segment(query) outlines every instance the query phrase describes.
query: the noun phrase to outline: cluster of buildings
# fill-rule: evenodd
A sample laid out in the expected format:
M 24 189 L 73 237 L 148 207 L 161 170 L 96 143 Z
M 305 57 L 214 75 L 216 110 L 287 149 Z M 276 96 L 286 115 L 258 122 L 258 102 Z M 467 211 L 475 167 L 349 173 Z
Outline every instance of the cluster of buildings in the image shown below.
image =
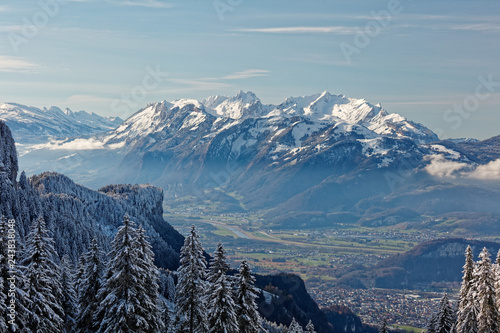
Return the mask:
M 425 328 L 430 316 L 437 310 L 442 294 L 436 293 L 421 293 L 414 291 L 393 290 L 381 289 L 349 289 L 337 287 L 328 289 L 309 287 L 308 290 L 321 307 L 328 307 L 334 305 L 343 305 L 349 308 L 362 319 L 364 323 L 375 325 L 379 325 L 385 317 L 390 325 L 402 325 L 420 328 Z

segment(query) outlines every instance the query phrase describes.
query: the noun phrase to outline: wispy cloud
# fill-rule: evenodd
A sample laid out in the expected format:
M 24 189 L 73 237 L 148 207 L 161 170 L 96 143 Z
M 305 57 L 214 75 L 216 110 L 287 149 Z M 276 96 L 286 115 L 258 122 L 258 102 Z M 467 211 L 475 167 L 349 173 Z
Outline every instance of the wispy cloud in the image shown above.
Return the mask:
M 172 78 L 167 80 L 178 85 L 182 85 L 190 87 L 188 90 L 181 88 L 182 91 L 194 91 L 199 90 L 203 91 L 216 89 L 220 89 L 230 87 L 227 83 L 217 82 L 214 80 L 209 80 L 208 78 L 182 79 Z
M 156 0 L 127 0 L 123 1 L 115 0 L 108 0 L 109 2 L 120 5 L 127 6 L 136 6 L 140 7 L 157 8 L 170 8 L 174 7 L 174 5 L 170 3 L 164 1 Z
M 250 69 L 242 71 L 233 73 L 222 77 L 221 79 L 225 80 L 229 80 L 244 79 L 255 77 L 269 76 L 269 71 L 267 70 L 255 69 Z
M 448 27 L 451 30 L 474 31 L 496 32 L 500 31 L 500 24 L 494 23 L 471 23 L 467 24 L 462 24 L 452 25 Z
M 18 57 L 7 56 L 5 55 L 0 55 L 0 72 L 27 72 L 35 70 L 41 68 L 41 66 L 33 62 L 28 61 Z
M 243 80 L 256 77 L 264 77 L 270 75 L 270 71 L 261 69 L 248 69 L 236 72 L 218 77 L 207 77 L 186 79 L 184 78 L 170 78 L 166 80 L 178 86 L 172 89 L 167 89 L 157 92 L 160 93 L 166 94 L 179 93 L 189 93 L 195 91 L 215 91 L 234 87 L 229 82 L 233 80 Z
M 0 26 L 0 32 L 21 32 L 23 27 L 22 25 L 3 25 L 5 26 Z M 1 9 L 0 11 L 1 13 Z
M 279 59 L 281 61 L 297 62 L 306 63 L 318 64 L 332 66 L 344 66 L 353 67 L 355 66 L 354 62 L 349 62 L 343 58 L 335 57 L 329 54 L 317 53 L 296 53 L 294 54 L 289 54 L 277 56 L 276 59 Z
M 256 32 L 260 33 L 283 34 L 301 34 L 320 33 L 324 33 L 344 35 L 354 34 L 358 31 L 356 27 L 342 26 L 323 26 L 325 27 L 317 26 L 313 27 L 303 26 L 296 26 L 294 27 L 286 27 L 264 28 L 248 28 L 232 29 L 232 31 L 241 32 Z

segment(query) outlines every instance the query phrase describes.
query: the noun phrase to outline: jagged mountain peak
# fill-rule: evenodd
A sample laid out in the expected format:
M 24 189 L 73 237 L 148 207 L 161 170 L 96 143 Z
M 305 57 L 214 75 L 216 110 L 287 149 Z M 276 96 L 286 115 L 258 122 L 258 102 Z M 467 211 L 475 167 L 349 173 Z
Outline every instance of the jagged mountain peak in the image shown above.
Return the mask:
M 243 90 L 239 90 L 237 94 L 234 98 L 236 100 L 241 100 L 242 102 L 249 103 L 254 103 L 261 100 L 251 91 L 244 92 Z
M 241 90 L 234 96 L 230 97 L 217 95 L 206 98 L 202 103 L 204 105 L 209 109 L 214 116 L 235 119 L 264 116 L 266 109 L 262 105 L 260 100 L 253 92 L 249 91 L 245 92 Z
M 194 107 L 198 109 L 202 109 L 203 108 L 203 104 L 197 100 L 193 99 L 186 98 L 184 99 L 178 99 L 172 102 L 172 108 L 177 108 L 181 109 L 189 105 L 193 105 Z
M 335 95 L 327 91 L 307 96 L 293 97 L 287 98 L 284 103 L 277 106 L 287 114 L 294 115 L 299 115 L 307 117 L 313 120 L 325 122 L 334 122 L 343 121 L 354 124 L 364 124 L 369 122 L 374 118 L 378 116 L 385 116 L 389 114 L 382 108 L 380 104 L 372 105 L 364 99 L 349 98 L 342 94 Z

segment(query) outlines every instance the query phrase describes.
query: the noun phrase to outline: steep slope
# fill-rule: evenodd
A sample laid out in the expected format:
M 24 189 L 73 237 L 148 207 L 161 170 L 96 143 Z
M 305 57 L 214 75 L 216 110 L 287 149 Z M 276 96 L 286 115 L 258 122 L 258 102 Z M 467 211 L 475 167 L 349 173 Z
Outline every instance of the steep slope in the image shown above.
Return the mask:
M 267 297 L 262 293 L 258 300 L 259 311 L 268 321 L 289 325 L 294 317 L 301 326 L 305 327 L 310 319 L 312 320 L 316 330 L 319 333 L 376 333 L 376 329 L 362 324 L 361 320 L 347 308 L 342 308 L 342 311 L 333 312 L 334 309 L 321 310 L 316 303 L 307 292 L 304 282 L 299 276 L 285 273 L 271 276 L 256 276 L 256 285 L 267 293 Z
M 161 189 L 148 185 L 110 185 L 97 192 L 76 184 L 64 175 L 53 173 L 45 173 L 28 178 L 22 173 L 17 183 L 16 178 L 18 169 L 15 145 L 10 130 L 4 122 L 0 121 L 0 215 L 10 219 L 15 219 L 17 231 L 21 240 L 25 239 L 32 221 L 39 216 L 43 216 L 55 240 L 55 246 L 60 255 L 67 254 L 76 262 L 81 254 L 86 251 L 92 238 L 97 238 L 103 248 L 108 249 L 112 236 L 120 225 L 124 215 L 128 214 L 132 220 L 144 227 L 155 252 L 157 266 L 174 269 L 178 266 L 179 253 L 184 238 L 163 219 L 163 193 Z
M 107 245 L 119 226 L 121 226 L 124 214 L 128 214 L 135 223 L 144 227 L 155 252 L 155 263 L 160 267 L 172 269 L 177 268 L 178 255 L 184 239 L 176 230 L 163 220 L 163 194 L 161 189 L 148 185 L 109 185 L 97 191 L 90 190 L 75 183 L 64 175 L 52 173 L 44 173 L 30 178 L 29 183 L 39 196 L 42 207 L 42 213 L 46 218 L 48 226 L 52 226 L 56 229 L 55 234 L 62 237 L 56 237 L 59 250 L 71 253 L 73 257 L 86 248 L 81 246 L 86 245 L 96 233 L 103 239 L 103 245 Z M 75 235 L 85 239 L 84 244 L 74 240 Z
M 48 139 L 62 139 L 95 134 L 101 132 L 108 131 L 117 127 L 123 121 L 117 117 L 102 117 L 94 113 L 88 113 L 84 111 L 74 112 L 68 109 L 62 110 L 56 107 L 46 108 L 41 109 L 13 103 L 5 103 L 0 105 L 0 119 L 6 122 L 13 132 L 16 142 L 21 143 L 42 143 L 48 141 Z

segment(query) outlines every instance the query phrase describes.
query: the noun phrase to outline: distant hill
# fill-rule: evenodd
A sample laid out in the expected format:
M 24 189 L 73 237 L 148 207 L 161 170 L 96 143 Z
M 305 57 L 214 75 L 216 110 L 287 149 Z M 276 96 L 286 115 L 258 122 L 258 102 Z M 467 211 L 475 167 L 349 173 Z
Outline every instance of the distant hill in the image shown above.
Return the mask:
M 342 283 L 359 287 L 360 282 L 366 287 L 372 287 L 394 289 L 428 289 L 433 283 L 460 282 L 462 278 L 462 268 L 465 262 L 465 250 L 469 244 L 472 248 L 476 257 L 485 246 L 490 253 L 493 262 L 500 248 L 500 243 L 454 238 L 450 239 L 439 239 L 423 243 L 403 254 L 394 255 L 383 261 L 372 268 L 352 271 L 344 275 L 341 279 Z

